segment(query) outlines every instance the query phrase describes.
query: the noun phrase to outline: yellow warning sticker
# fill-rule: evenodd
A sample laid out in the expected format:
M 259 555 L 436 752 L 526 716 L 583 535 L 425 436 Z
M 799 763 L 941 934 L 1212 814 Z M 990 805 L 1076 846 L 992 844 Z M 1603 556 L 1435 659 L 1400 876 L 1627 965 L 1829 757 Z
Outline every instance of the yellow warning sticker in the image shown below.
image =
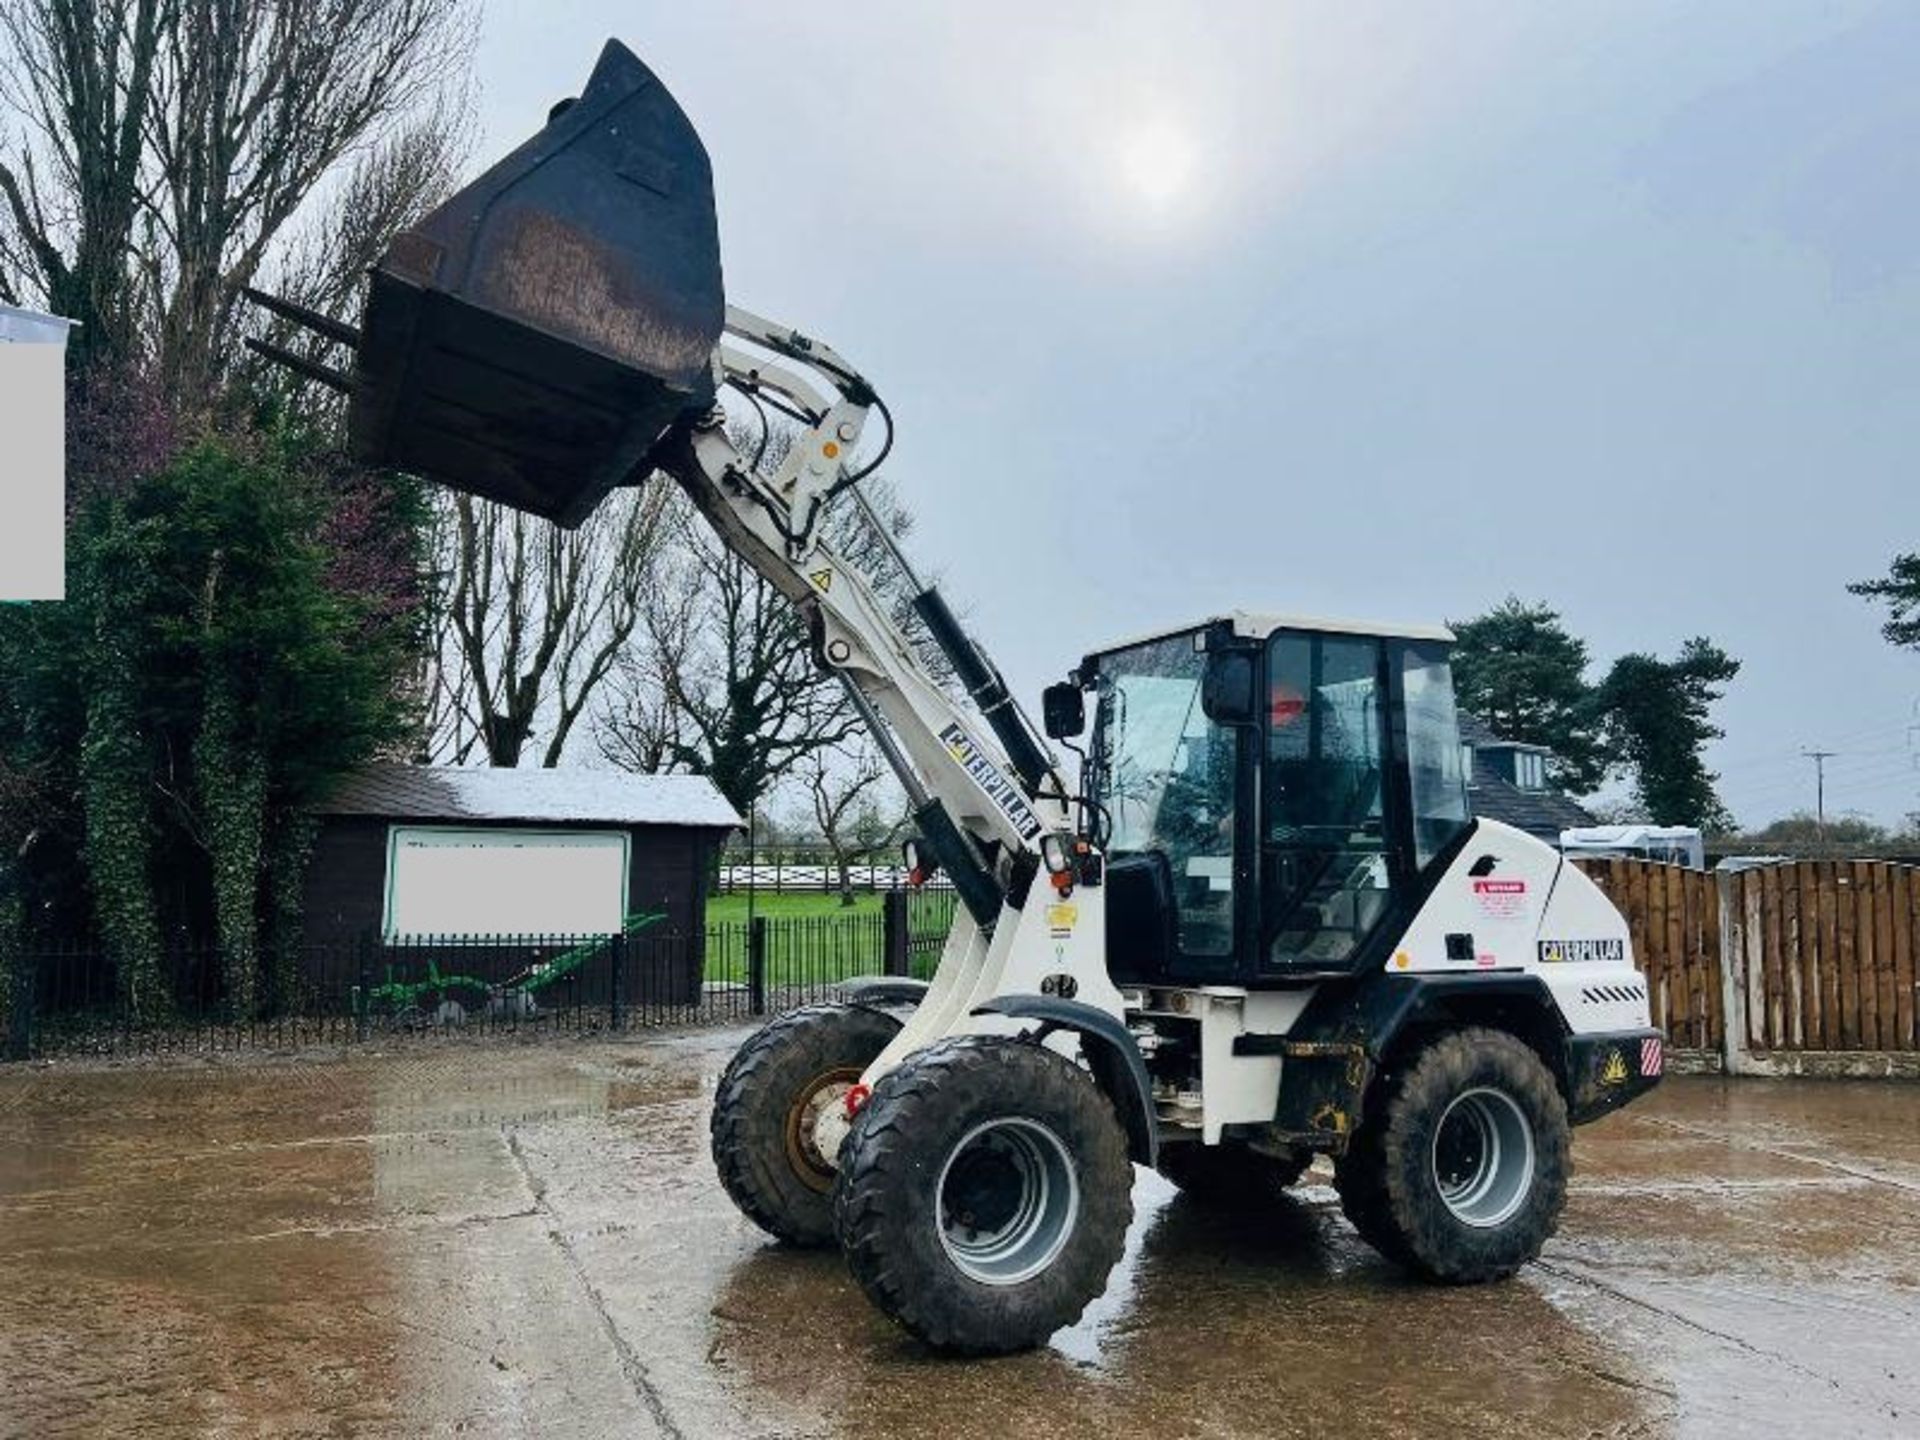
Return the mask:
M 823 594 L 830 592 L 833 577 L 833 573 L 829 567 L 809 573 L 809 579 Z
M 1070 904 L 1061 903 L 1049 905 L 1046 912 L 1047 922 L 1050 928 L 1063 929 L 1071 929 L 1077 921 L 1077 906 Z
M 1625 1083 L 1630 1076 L 1624 1058 L 1618 1049 L 1610 1051 L 1601 1074 L 1601 1083 L 1611 1086 Z

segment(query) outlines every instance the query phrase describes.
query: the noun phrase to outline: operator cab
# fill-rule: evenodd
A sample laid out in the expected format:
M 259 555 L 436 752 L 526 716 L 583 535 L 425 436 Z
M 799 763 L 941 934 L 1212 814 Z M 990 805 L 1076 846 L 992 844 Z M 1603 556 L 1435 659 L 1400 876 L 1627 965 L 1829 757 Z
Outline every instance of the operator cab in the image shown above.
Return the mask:
M 1093 731 L 1082 778 L 1084 800 L 1108 856 L 1110 973 L 1118 984 L 1278 984 L 1377 967 L 1472 828 L 1449 662 L 1451 633 L 1438 627 L 1392 627 L 1239 613 L 1091 654 L 1072 679 L 1093 697 Z M 1049 696 L 1049 730 L 1067 716 L 1064 695 Z

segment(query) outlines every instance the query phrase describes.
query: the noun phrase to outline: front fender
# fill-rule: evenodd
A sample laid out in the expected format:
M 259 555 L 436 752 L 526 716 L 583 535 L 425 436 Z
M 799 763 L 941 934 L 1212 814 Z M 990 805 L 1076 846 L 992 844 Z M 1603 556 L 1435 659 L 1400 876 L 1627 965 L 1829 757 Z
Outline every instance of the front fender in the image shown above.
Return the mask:
M 890 1013 L 897 1010 L 917 1008 L 928 990 L 927 982 L 905 977 L 887 976 L 865 976 L 848 979 L 838 987 L 841 1001 L 846 1004 Z
M 1000 995 L 973 1008 L 974 1016 L 991 1014 L 1039 1021 L 1041 1036 L 1053 1030 L 1069 1030 L 1081 1036 L 1083 1052 L 1096 1082 L 1114 1105 L 1128 1137 L 1130 1159 L 1150 1167 L 1156 1164 L 1158 1137 L 1152 1102 L 1151 1082 L 1135 1039 L 1123 1022 L 1104 1010 L 1078 1001 L 1033 994 Z

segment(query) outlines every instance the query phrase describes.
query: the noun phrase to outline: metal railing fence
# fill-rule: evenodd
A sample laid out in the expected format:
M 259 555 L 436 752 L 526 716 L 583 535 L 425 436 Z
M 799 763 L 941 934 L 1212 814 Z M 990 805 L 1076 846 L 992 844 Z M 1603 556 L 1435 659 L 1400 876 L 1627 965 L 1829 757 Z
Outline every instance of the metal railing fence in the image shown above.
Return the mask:
M 931 976 L 953 914 L 951 894 L 897 892 L 876 912 L 715 922 L 692 934 L 655 927 L 625 935 L 534 935 L 356 940 L 240 953 L 210 945 L 175 945 L 158 955 L 124 959 L 90 942 L 32 941 L 0 952 L 0 1058 L 293 1048 L 429 1035 L 620 1032 L 639 1028 L 739 1023 L 834 995 L 851 978 L 883 974 Z

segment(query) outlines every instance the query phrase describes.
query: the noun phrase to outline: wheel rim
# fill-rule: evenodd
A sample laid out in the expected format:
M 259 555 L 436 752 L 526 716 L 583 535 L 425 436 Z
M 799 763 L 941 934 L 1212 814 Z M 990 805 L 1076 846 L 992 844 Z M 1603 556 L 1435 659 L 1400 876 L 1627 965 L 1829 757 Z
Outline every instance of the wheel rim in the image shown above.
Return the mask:
M 816 1137 L 816 1124 L 829 1105 L 841 1102 L 863 1072 L 857 1067 L 839 1067 L 819 1074 L 802 1086 L 788 1110 L 784 1127 L 785 1146 L 788 1160 L 795 1174 L 810 1188 L 821 1193 L 830 1192 L 834 1179 L 834 1167 L 831 1159 L 820 1151 Z
M 1516 1100 L 1501 1090 L 1480 1087 L 1460 1094 L 1446 1109 L 1435 1132 L 1431 1161 L 1435 1183 L 1443 1203 L 1455 1218 L 1478 1229 L 1502 1225 L 1523 1206 L 1532 1188 L 1534 1171 L 1533 1128 Z
M 980 1283 L 1001 1286 L 1018 1284 L 1047 1269 L 1066 1244 L 1077 1222 L 1080 1200 L 1076 1170 L 1065 1144 L 1050 1128 L 1029 1118 L 992 1120 L 973 1129 L 951 1151 L 939 1177 L 937 1226 L 947 1255 L 964 1275 Z

